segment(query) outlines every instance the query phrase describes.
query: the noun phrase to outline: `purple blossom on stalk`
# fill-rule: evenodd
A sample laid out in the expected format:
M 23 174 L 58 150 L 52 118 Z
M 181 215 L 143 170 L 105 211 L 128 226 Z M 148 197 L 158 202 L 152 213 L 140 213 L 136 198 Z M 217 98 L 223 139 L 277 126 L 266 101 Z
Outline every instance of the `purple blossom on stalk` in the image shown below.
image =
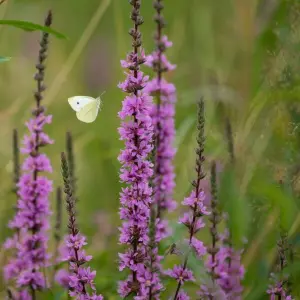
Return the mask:
M 60 273 L 61 277 L 57 279 L 63 284 L 66 285 L 66 277 L 68 277 L 68 283 L 69 295 L 79 300 L 101 300 L 104 298 L 100 295 L 97 295 L 94 283 L 94 279 L 96 275 L 96 271 L 92 271 L 90 267 L 84 267 L 84 264 L 92 259 L 92 256 L 87 256 L 85 252 L 82 248 L 87 244 L 86 239 L 83 235 L 81 235 L 76 223 L 75 206 L 75 200 L 72 193 L 72 184 L 69 173 L 67 158 L 63 152 L 61 155 L 61 167 L 64 184 L 64 191 L 66 195 L 66 204 L 69 217 L 68 227 L 69 233 L 65 240 L 65 244 L 68 251 L 65 260 L 69 262 L 69 268 L 70 274 L 64 273 Z M 88 288 L 92 289 L 92 295 L 89 294 Z
M 205 289 L 208 289 L 210 293 L 214 293 L 214 289 L 216 291 L 220 289 L 226 294 L 226 299 L 241 299 L 241 296 L 243 289 L 241 282 L 244 277 L 245 270 L 241 262 L 241 257 L 242 251 L 239 251 L 233 248 L 232 244 L 230 231 L 226 229 L 223 235 L 218 234 L 216 228 L 221 216 L 220 215 L 217 208 L 217 197 L 216 199 L 217 189 L 216 166 L 214 163 L 212 167 L 211 188 L 211 195 L 212 193 L 211 206 L 212 214 L 210 219 L 211 225 L 210 231 L 212 236 L 212 247 L 208 250 L 210 254 L 206 263 L 207 268 L 211 276 L 213 285 L 209 287 L 204 285 L 201 286 L 200 293 L 205 294 Z M 226 119 L 226 135 L 228 152 L 230 156 L 230 162 L 233 167 L 235 163 L 234 143 L 231 124 L 229 119 Z M 222 218 L 227 221 L 228 217 L 225 213 Z M 220 244 L 218 248 L 216 244 L 220 239 Z
M 216 273 L 216 269 L 219 265 L 219 261 L 217 260 L 217 256 L 219 251 L 219 247 L 218 242 L 220 239 L 217 229 L 217 225 L 221 222 L 220 214 L 218 209 L 217 190 L 217 171 L 216 164 L 214 161 L 211 166 L 211 175 L 210 182 L 211 198 L 209 202 L 210 206 L 211 214 L 209 218 L 210 224 L 211 246 L 207 248 L 208 255 L 209 253 L 206 263 L 207 270 L 210 275 L 211 279 L 207 284 L 201 284 L 199 294 L 203 299 L 215 299 L 216 295 L 222 293 L 224 297 L 226 296 L 225 292 L 221 289 L 217 282 L 219 277 Z
M 154 127 L 154 132 L 155 148 L 152 154 L 155 167 L 152 182 L 154 190 L 154 200 L 151 208 L 149 254 L 150 257 L 149 270 L 153 277 L 157 278 L 161 286 L 160 280 L 157 274 L 161 272 L 161 268 L 158 255 L 158 245 L 161 240 L 169 236 L 171 232 L 163 215 L 165 211 L 171 211 L 175 209 L 176 205 L 173 199 L 173 191 L 175 184 L 174 182 L 175 176 L 173 164 L 173 160 L 175 153 L 173 146 L 175 134 L 174 118 L 175 112 L 174 106 L 176 99 L 176 91 L 174 85 L 166 81 L 163 77 L 163 73 L 174 70 L 175 66 L 170 63 L 164 53 L 167 48 L 173 45 L 162 32 L 165 26 L 165 22 L 162 13 L 164 7 L 163 0 L 155 0 L 153 4 L 156 13 L 154 19 L 156 23 L 155 41 L 156 49 L 151 55 L 147 56 L 145 64 L 153 69 L 156 75 L 145 87 L 145 91 L 156 98 L 157 102 L 153 105 L 151 114 Z M 156 289 L 156 293 L 152 287 L 149 290 L 148 299 L 159 298 L 160 291 Z
M 216 258 L 215 273 L 217 278 L 216 280 L 217 284 L 221 287 L 224 292 L 226 293 L 227 299 L 231 300 L 235 300 L 242 299 L 241 296 L 243 289 L 243 285 L 242 287 L 241 281 L 244 277 L 245 270 L 241 262 L 241 252 L 243 251 L 238 251 L 227 245 L 223 244 L 216 255 L 215 260 Z
M 164 7 L 163 0 L 156 0 L 153 5 L 156 11 L 154 19 L 157 25 L 157 29 L 155 33 L 155 37 L 156 49 L 151 55 L 147 56 L 146 65 L 152 68 L 156 75 L 145 87 L 145 91 L 156 98 L 157 102 L 153 105 L 152 116 L 155 132 L 154 131 L 155 141 L 155 159 L 154 180 L 153 184 L 154 188 L 154 202 L 157 207 L 158 226 L 162 228 L 157 233 L 158 242 L 169 235 L 170 231 L 167 228 L 167 223 L 163 218 L 164 211 L 173 211 L 176 207 L 176 203 L 173 198 L 173 192 L 175 184 L 175 176 L 173 164 L 173 159 L 175 155 L 174 143 L 175 135 L 175 127 L 174 122 L 176 95 L 176 88 L 172 83 L 168 83 L 163 77 L 163 73 L 174 70 L 176 66 L 170 63 L 164 53 L 166 49 L 172 46 L 172 42 L 168 40 L 167 36 L 163 36 L 162 30 L 165 26 L 165 22 L 162 13 Z
M 182 204 L 189 207 L 189 212 L 185 213 L 184 216 L 179 218 L 179 223 L 181 223 L 187 227 L 189 234 L 188 244 L 190 249 L 194 251 L 199 258 L 203 257 L 206 253 L 206 249 L 202 242 L 197 239 L 195 235 L 200 229 L 204 227 L 204 223 L 202 220 L 202 216 L 210 214 L 205 205 L 205 198 L 206 196 L 200 186 L 201 181 L 205 176 L 203 169 L 203 163 L 205 159 L 204 154 L 204 143 L 205 139 L 204 134 L 204 124 L 205 120 L 204 115 L 204 101 L 201 99 L 198 105 L 198 123 L 197 127 L 198 131 L 198 135 L 197 139 L 198 147 L 196 151 L 197 156 L 196 161 L 196 168 L 195 168 L 197 176 L 193 183 L 194 188 L 189 197 L 185 198 Z M 182 286 L 185 281 L 193 281 L 194 279 L 192 271 L 187 269 L 187 265 L 189 256 L 189 251 L 185 257 L 183 264 L 180 266 L 174 266 L 173 270 L 168 270 L 166 274 L 176 279 L 178 283 L 173 300 L 177 300 Z
M 48 197 L 52 189 L 52 182 L 46 177 L 39 174 L 42 172 L 52 172 L 52 168 L 49 160 L 45 154 L 40 153 L 40 148 L 54 142 L 43 131 L 45 125 L 51 123 L 52 117 L 45 115 L 45 108 L 41 105 L 42 96 L 45 86 L 43 85 L 46 54 L 48 47 L 48 33 L 44 32 L 40 43 L 39 60 L 36 66 L 37 70 L 35 77 L 37 84 L 37 90 L 34 94 L 36 102 L 36 107 L 33 112 L 33 117 L 26 124 L 30 134 L 24 136 L 21 152 L 29 155 L 25 160 L 22 166 L 22 174 L 17 184 L 17 188 L 19 199 L 17 205 L 16 215 L 9 224 L 10 228 L 15 230 L 16 234 L 4 244 L 6 248 L 14 248 L 17 250 L 16 257 L 12 259 L 4 268 L 4 276 L 7 281 L 14 279 L 16 281 L 16 285 L 19 290 L 18 295 L 13 296 L 22 299 L 35 299 L 36 290 L 41 290 L 46 288 L 47 284 L 43 269 L 49 265 L 49 256 L 47 253 L 47 245 L 48 241 L 47 230 L 49 227 L 48 217 L 50 214 Z M 45 21 L 45 26 L 50 27 L 52 20 L 52 14 L 50 10 Z
M 124 254 L 119 254 L 120 260 L 120 270 L 129 269 L 131 273 L 125 281 L 119 283 L 119 293 L 123 298 L 131 294 L 137 299 L 144 299 L 147 295 L 150 286 L 155 286 L 156 282 L 154 279 L 149 281 L 144 279 L 148 277 L 146 263 L 150 260 L 147 251 L 149 241 L 148 230 L 152 189 L 148 184 L 153 173 L 152 168 L 152 163 L 147 159 L 152 150 L 152 144 L 153 129 L 152 120 L 150 116 L 152 105 L 152 97 L 142 91 L 147 84 L 148 78 L 140 69 L 140 65 L 144 63 L 146 59 L 144 52 L 141 49 L 142 42 L 139 27 L 143 22 L 140 12 L 141 0 L 129 0 L 132 7 L 131 16 L 134 26 L 129 32 L 132 37 L 132 43 L 133 49 L 127 56 L 126 60 L 121 62 L 122 67 L 127 68 L 126 77 L 125 81 L 119 84 L 120 88 L 129 95 L 125 97 L 119 116 L 122 121 L 121 127 L 119 129 L 121 140 L 125 141 L 125 149 L 120 152 L 119 160 L 122 164 L 120 178 L 127 186 L 123 188 L 120 197 L 121 206 L 120 213 L 120 218 L 124 221 L 120 230 L 120 243 L 130 246 Z
M 217 247 L 215 245 L 208 249 L 209 254 L 208 259 L 206 262 L 206 266 L 211 277 L 211 281 L 206 282 L 201 285 L 198 293 L 201 297 L 201 299 L 222 299 L 235 300 L 242 299 L 241 293 L 242 295 L 243 287 L 241 282 L 244 277 L 245 270 L 241 262 L 241 255 L 242 251 L 238 251 L 228 245 L 227 241 L 229 234 L 227 230 L 223 236 L 220 235 L 221 244 Z M 212 199 L 214 202 L 214 195 Z
M 190 297 L 186 294 L 188 293 L 183 292 L 185 291 L 180 291 L 177 297 L 178 300 L 190 300 Z
M 54 279 L 57 283 L 63 287 L 65 287 L 68 280 L 68 276 L 70 275 L 68 271 L 64 269 L 65 265 L 64 263 L 69 251 L 65 243 L 61 243 L 61 241 L 66 239 L 66 237 L 62 238 L 61 233 L 61 207 L 62 201 L 58 198 L 62 197 L 57 192 L 57 202 L 56 217 L 56 221 L 54 237 L 56 242 L 55 255 L 55 266 Z M 65 139 L 65 143 L 66 155 L 69 173 L 70 182 L 72 190 L 72 195 L 76 202 L 77 201 L 76 192 L 76 182 L 77 180 L 75 176 L 75 162 L 73 142 L 73 138 L 71 132 L 67 131 Z M 58 268 L 61 267 L 61 269 Z

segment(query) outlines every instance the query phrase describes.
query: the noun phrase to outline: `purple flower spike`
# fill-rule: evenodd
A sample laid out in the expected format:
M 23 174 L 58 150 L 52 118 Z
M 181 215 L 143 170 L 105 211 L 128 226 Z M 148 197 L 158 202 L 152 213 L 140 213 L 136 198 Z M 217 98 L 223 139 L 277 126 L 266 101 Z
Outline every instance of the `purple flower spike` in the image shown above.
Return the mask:
M 171 233 L 167 228 L 167 223 L 163 218 L 163 213 L 173 211 L 176 207 L 176 203 L 173 198 L 173 192 L 175 185 L 175 176 L 173 162 L 174 157 L 176 152 L 174 148 L 175 132 L 175 125 L 174 121 L 176 96 L 176 88 L 172 83 L 168 83 L 162 76 L 163 72 L 171 71 L 176 67 L 169 63 L 166 57 L 163 53 L 166 49 L 172 45 L 168 40 L 166 36 L 162 36 L 161 32 L 164 25 L 164 20 L 158 7 L 162 7 L 162 0 L 154 1 L 154 6 L 157 10 L 156 18 L 158 29 L 156 35 L 156 39 L 157 49 L 150 55 L 147 58 L 146 64 L 151 67 L 156 72 L 157 76 L 149 82 L 145 88 L 145 91 L 157 99 L 157 104 L 153 106 L 152 115 L 155 130 L 156 148 L 154 183 L 154 201 L 157 205 L 157 215 L 160 225 L 165 227 L 164 232 Z M 157 235 L 158 242 L 169 235 Z
M 220 249 L 216 255 L 216 260 L 217 264 L 215 268 L 215 273 L 218 278 L 216 281 L 218 284 L 226 294 L 228 299 L 242 299 L 241 294 L 243 290 L 243 286 L 242 286 L 241 282 L 244 277 L 245 270 L 241 262 L 241 251 L 234 250 L 234 249 L 226 245 L 220 248 Z
M 155 12 L 154 20 L 156 24 L 155 41 L 156 48 L 153 53 L 145 58 L 145 64 L 153 69 L 155 76 L 145 87 L 144 91 L 157 99 L 156 104 L 153 105 L 151 114 L 154 127 L 155 152 L 153 156 L 155 164 L 153 180 L 154 197 L 151 209 L 149 253 L 150 259 L 149 270 L 155 278 L 162 268 L 157 255 L 160 241 L 171 235 L 171 230 L 169 229 L 168 222 L 165 218 L 164 213 L 173 211 L 176 207 L 176 203 L 173 199 L 173 192 L 175 184 L 175 176 L 173 164 L 173 159 L 175 155 L 174 143 L 175 135 L 174 115 L 175 115 L 176 90 L 174 85 L 166 81 L 163 77 L 163 73 L 174 70 L 176 66 L 171 64 L 164 53 L 168 47 L 172 46 L 167 37 L 163 35 L 163 30 L 165 23 L 162 12 L 164 7 L 163 0 L 154 0 L 153 5 Z M 158 299 L 160 292 L 154 293 L 152 289 L 149 289 L 149 294 L 148 299 L 152 299 L 154 294 Z
M 65 258 L 69 263 L 69 273 L 62 270 L 56 274 L 57 280 L 61 285 L 65 286 L 68 284 L 69 295 L 79 300 L 91 300 L 93 299 L 100 300 L 104 299 L 101 295 L 97 295 L 94 283 L 94 279 L 96 275 L 96 271 L 92 271 L 90 267 L 84 267 L 85 263 L 91 260 L 93 256 L 87 256 L 82 248 L 87 244 L 86 239 L 83 235 L 81 235 L 76 223 L 75 206 L 75 200 L 72 191 L 72 183 L 67 162 L 67 158 L 63 152 L 61 155 L 61 166 L 64 185 L 64 191 L 66 195 L 66 204 L 69 217 L 68 227 L 69 231 L 69 235 L 66 237 L 65 242 L 66 249 Z M 89 293 L 88 288 L 92 290 L 92 294 Z
M 210 214 L 205 204 L 205 200 L 206 196 L 200 185 L 201 181 L 205 176 L 203 170 L 203 163 L 205 159 L 203 152 L 204 152 L 204 121 L 205 123 L 204 114 L 204 103 L 202 99 L 199 103 L 198 116 L 198 130 L 199 130 L 197 139 L 198 147 L 196 150 L 197 157 L 196 162 L 196 168 L 195 168 L 197 176 L 193 183 L 194 190 L 191 193 L 189 197 L 185 198 L 182 204 L 188 207 L 189 211 L 179 218 L 179 223 L 183 224 L 187 227 L 189 235 L 187 242 L 190 249 L 194 251 L 197 257 L 201 259 L 206 254 L 207 250 L 203 243 L 194 236 L 200 229 L 204 227 L 204 223 L 202 217 Z M 181 294 L 186 295 L 180 290 L 185 281 L 194 281 L 193 272 L 187 269 L 187 265 L 189 257 L 189 250 L 185 257 L 184 262 L 181 266 L 175 266 L 172 270 L 168 270 L 166 274 L 176 279 L 178 283 L 173 300 L 178 300 Z
M 45 88 L 43 84 L 44 78 L 44 63 L 48 46 L 48 33 L 43 33 L 42 38 L 38 64 L 36 65 L 37 71 L 35 78 L 37 82 L 37 90 L 34 95 L 36 100 L 36 107 L 33 112 L 33 118 L 26 123 L 30 133 L 24 136 L 23 143 L 22 153 L 28 155 L 22 166 L 23 173 L 20 177 L 17 186 L 18 196 L 17 211 L 15 216 L 9 224 L 10 228 L 14 229 L 16 233 L 14 237 L 5 243 L 6 248 L 14 248 L 17 250 L 16 257 L 11 260 L 4 268 L 4 276 L 7 281 L 12 279 L 16 281 L 16 286 L 19 288 L 18 295 L 14 295 L 15 299 L 35 299 L 36 290 L 42 290 L 47 288 L 47 284 L 44 272 L 44 268 L 49 265 L 49 255 L 47 254 L 48 240 L 47 231 L 49 227 L 48 217 L 50 214 L 48 197 L 52 189 L 52 181 L 39 173 L 51 172 L 52 168 L 49 160 L 46 155 L 40 152 L 41 147 L 54 143 L 43 131 L 45 125 L 51 123 L 52 117 L 45 114 L 45 108 L 41 105 L 42 95 Z M 47 16 L 45 26 L 49 27 L 52 22 L 52 14 L 50 10 Z
M 123 298 L 131 294 L 137 299 L 144 299 L 150 288 L 156 289 L 159 285 L 155 277 L 151 278 L 147 272 L 146 264 L 149 260 L 149 256 L 147 251 L 149 240 L 149 231 L 148 227 L 150 215 L 150 209 L 152 190 L 149 184 L 150 179 L 153 175 L 152 164 L 148 158 L 153 148 L 152 144 L 153 128 L 152 120 L 150 116 L 152 108 L 152 98 L 148 94 L 144 93 L 144 89 L 147 84 L 148 79 L 139 68 L 146 60 L 145 54 L 140 48 L 142 43 L 139 27 L 142 23 L 142 18 L 139 13 L 140 13 L 141 0 L 133 0 L 129 2 L 132 6 L 131 18 L 135 26 L 129 31 L 132 38 L 133 51 L 128 54 L 126 60 L 121 61 L 121 66 L 127 69 L 126 78 L 119 86 L 123 91 L 129 94 L 123 101 L 122 108 L 118 115 L 122 121 L 119 131 L 121 140 L 125 141 L 125 149 L 122 150 L 119 156 L 119 160 L 122 165 L 120 172 L 120 180 L 128 186 L 123 188 L 120 197 L 121 206 L 120 211 L 120 217 L 123 221 L 120 231 L 120 243 L 128 246 L 127 252 L 119 254 L 120 262 L 119 270 L 129 269 L 131 273 L 125 281 L 119 283 L 119 293 Z

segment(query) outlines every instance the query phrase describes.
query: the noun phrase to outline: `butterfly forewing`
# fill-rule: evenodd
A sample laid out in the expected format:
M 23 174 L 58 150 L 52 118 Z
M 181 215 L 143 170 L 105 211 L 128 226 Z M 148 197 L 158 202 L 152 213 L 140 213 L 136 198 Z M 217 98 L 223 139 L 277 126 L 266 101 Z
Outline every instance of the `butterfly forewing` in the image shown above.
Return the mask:
M 82 109 L 88 104 L 90 103 L 97 102 L 94 98 L 86 96 L 76 96 L 69 98 L 68 101 L 71 107 L 74 111 L 78 112 Z

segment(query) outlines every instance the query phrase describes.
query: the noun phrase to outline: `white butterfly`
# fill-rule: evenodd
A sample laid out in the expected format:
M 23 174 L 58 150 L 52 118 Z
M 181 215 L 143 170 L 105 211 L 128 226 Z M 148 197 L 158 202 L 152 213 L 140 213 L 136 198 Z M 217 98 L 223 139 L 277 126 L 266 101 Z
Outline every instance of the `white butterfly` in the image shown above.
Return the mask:
M 96 99 L 92 97 L 86 96 L 75 96 L 67 99 L 71 107 L 75 112 L 76 110 L 76 115 L 79 120 L 83 122 L 88 123 L 94 122 L 98 114 L 100 108 L 101 102 L 101 101 L 100 97 L 96 98 Z

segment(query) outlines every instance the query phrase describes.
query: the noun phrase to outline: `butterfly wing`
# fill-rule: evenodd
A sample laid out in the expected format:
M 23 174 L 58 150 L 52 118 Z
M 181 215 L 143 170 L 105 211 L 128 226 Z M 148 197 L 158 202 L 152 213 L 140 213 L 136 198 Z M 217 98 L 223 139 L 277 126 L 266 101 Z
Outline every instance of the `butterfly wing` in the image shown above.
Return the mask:
M 82 109 L 88 104 L 93 103 L 91 102 L 96 102 L 96 99 L 92 98 L 93 97 L 83 96 L 75 96 L 67 99 L 71 107 L 74 111 L 78 112 Z
M 81 121 L 87 123 L 89 123 L 94 122 L 98 114 L 99 109 L 100 105 L 100 102 L 94 99 L 94 101 L 87 104 L 79 111 L 76 114 L 77 118 Z

